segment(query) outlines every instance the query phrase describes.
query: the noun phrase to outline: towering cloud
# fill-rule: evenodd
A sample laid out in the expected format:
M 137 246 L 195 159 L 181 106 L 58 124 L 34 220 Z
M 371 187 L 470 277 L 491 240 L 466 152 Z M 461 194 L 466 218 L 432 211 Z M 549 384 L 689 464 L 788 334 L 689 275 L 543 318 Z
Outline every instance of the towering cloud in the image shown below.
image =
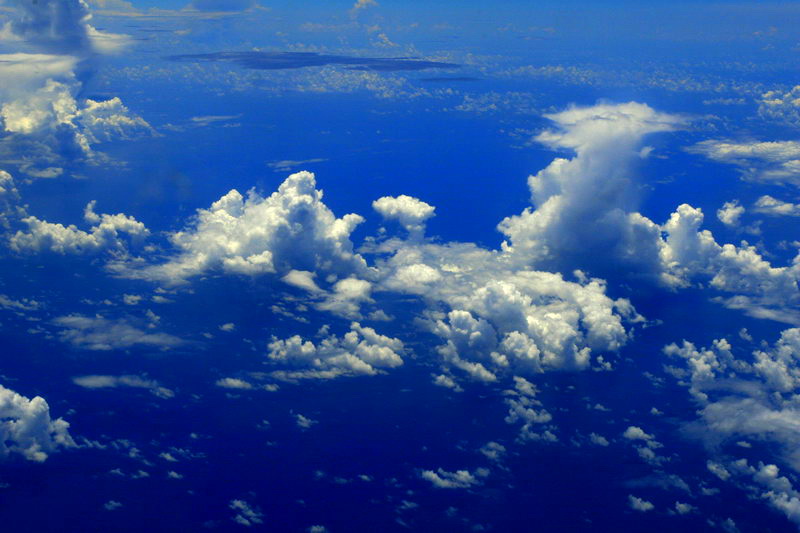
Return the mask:
M 55 452 L 60 448 L 76 446 L 68 432 L 69 424 L 61 418 L 51 420 L 48 403 L 39 396 L 29 399 L 15 392 L 0 385 L 0 457 L 5 457 L 12 453 L 17 453 L 32 461 L 41 462 L 45 461 L 50 453 Z

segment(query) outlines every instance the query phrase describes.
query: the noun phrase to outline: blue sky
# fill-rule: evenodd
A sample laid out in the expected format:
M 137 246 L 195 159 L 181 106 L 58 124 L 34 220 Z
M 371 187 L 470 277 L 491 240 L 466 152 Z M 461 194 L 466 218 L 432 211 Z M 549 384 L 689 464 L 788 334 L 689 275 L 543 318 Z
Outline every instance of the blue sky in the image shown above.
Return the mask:
M 749 2 L 500 2 L 328 2 L 319 5 L 222 0 L 179 2 L 45 0 L 0 3 L 0 519 L 9 531 L 531 531 L 795 531 L 799 524 L 800 257 L 796 223 L 800 214 L 800 89 L 795 62 L 800 45 L 798 4 Z

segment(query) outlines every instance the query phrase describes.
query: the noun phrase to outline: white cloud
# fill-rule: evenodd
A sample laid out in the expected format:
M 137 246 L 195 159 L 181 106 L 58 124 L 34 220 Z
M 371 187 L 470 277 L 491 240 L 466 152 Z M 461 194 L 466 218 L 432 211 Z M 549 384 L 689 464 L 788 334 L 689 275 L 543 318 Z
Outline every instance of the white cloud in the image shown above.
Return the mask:
M 412 238 L 421 238 L 424 233 L 426 220 L 434 216 L 435 207 L 432 206 L 418 199 L 405 195 L 401 195 L 396 197 L 383 197 L 373 202 L 372 207 L 386 220 L 394 220 L 400 223 L 409 233 Z
M 124 319 L 107 319 L 99 315 L 92 317 L 76 314 L 55 317 L 53 324 L 63 329 L 59 335 L 62 341 L 67 342 L 76 347 L 91 350 L 103 350 L 124 349 L 139 345 L 165 349 L 180 345 L 184 342 L 177 337 L 163 333 L 149 333 L 139 329 Z
M 683 346 L 672 344 L 664 348 L 665 354 L 681 357 L 686 363 L 686 370 L 667 368 L 686 384 L 699 404 L 699 420 L 691 426 L 711 444 L 716 446 L 724 442 L 736 442 L 744 438 L 769 442 L 795 471 L 800 471 L 800 454 L 795 445 L 800 434 L 800 401 L 794 393 L 800 385 L 800 328 L 791 328 L 783 331 L 779 339 L 772 346 L 765 343 L 752 352 L 752 358 L 734 357 L 731 345 L 724 339 L 717 340 L 711 349 L 698 348 L 684 340 Z M 708 469 L 725 480 L 730 476 L 720 464 L 709 461 Z
M 156 396 L 165 399 L 174 397 L 173 391 L 160 385 L 157 381 L 134 375 L 123 375 L 119 376 L 105 375 L 87 375 L 72 378 L 73 383 L 81 387 L 90 389 L 111 388 L 126 387 L 146 389 Z
M 17 252 L 34 252 L 49 251 L 62 254 L 73 254 L 94 253 L 105 250 L 123 253 L 127 251 L 126 240 L 139 245 L 150 233 L 144 224 L 131 217 L 121 213 L 113 215 L 94 213 L 95 201 L 91 201 L 86 207 L 84 214 L 85 221 L 91 225 L 89 231 L 83 231 L 72 225 L 66 226 L 41 220 L 33 216 L 27 216 L 21 220 L 28 226 L 27 231 L 18 231 L 11 238 L 9 242 L 11 249 Z
M 772 216 L 800 216 L 800 204 L 783 201 L 768 195 L 763 195 L 757 199 L 754 205 L 754 211 L 760 213 Z
M 295 422 L 298 427 L 304 430 L 310 428 L 318 423 L 318 421 L 312 419 L 305 416 L 301 414 L 297 413 L 295 416 Z
M 353 252 L 350 234 L 363 219 L 358 215 L 350 214 L 338 219 L 322 202 L 322 191 L 316 190 L 315 176 L 307 171 L 290 175 L 270 197 L 263 198 L 251 190 L 246 199 L 236 190 L 231 191 L 212 204 L 210 208 L 198 210 L 195 221 L 184 230 L 173 233 L 170 238 L 178 253 L 165 263 L 136 269 L 119 266 L 119 273 L 127 276 L 171 283 L 180 283 L 193 276 L 212 270 L 251 275 L 267 273 L 289 274 L 291 270 L 345 274 L 365 271 L 366 265 L 362 258 Z
M 21 300 L 15 300 L 3 294 L 0 294 L 0 309 L 10 310 L 20 312 L 28 312 L 37 310 L 41 308 L 41 304 L 35 300 L 24 298 Z
M 497 228 L 509 239 L 503 246 L 516 260 L 524 264 L 561 267 L 565 269 L 582 268 L 590 260 L 594 269 L 600 268 L 599 262 L 605 260 L 617 268 L 621 263 L 631 270 L 652 274 L 660 270 L 658 258 L 659 230 L 657 225 L 633 211 L 636 174 L 634 168 L 639 160 L 644 137 L 649 134 L 673 130 L 685 122 L 681 117 L 658 112 L 646 105 L 632 102 L 624 104 L 600 104 L 590 107 L 575 107 L 545 116 L 556 124 L 557 129 L 545 131 L 536 137 L 537 141 L 554 149 L 574 151 L 575 156 L 570 159 L 558 157 L 548 166 L 528 179 L 534 210 L 526 209 L 522 214 L 504 219 Z
M 420 477 L 428 481 L 436 488 L 449 489 L 467 489 L 482 483 L 481 478 L 486 477 L 489 473 L 488 469 L 480 468 L 476 469 L 474 473 L 467 470 L 458 470 L 454 472 L 449 472 L 440 468 L 435 471 L 429 470 L 425 470 L 420 473 Z
M 348 333 L 340 337 L 333 335 L 328 336 L 316 345 L 296 335 L 284 340 L 273 338 L 269 345 L 268 357 L 274 362 L 286 364 L 293 368 L 289 370 L 277 370 L 271 374 L 280 379 L 329 379 L 341 376 L 356 375 L 374 375 L 387 369 L 395 368 L 403 364 L 402 354 L 404 350 L 403 343 L 399 340 L 378 334 L 374 329 L 353 322 Z
M 51 419 L 48 403 L 40 396 L 30 399 L 0 385 L 0 457 L 5 457 L 12 453 L 19 453 L 29 460 L 39 462 L 45 461 L 49 455 L 61 448 L 74 447 L 75 444 L 68 432 L 69 424 L 61 418 Z
M 640 428 L 636 426 L 629 426 L 623 434 L 623 437 L 630 440 L 640 440 L 649 441 L 655 438 Z
M 732 200 L 734 201 L 726 202 L 717 212 L 717 217 L 724 225 L 731 227 L 738 227 L 740 217 L 744 214 L 745 208 L 739 204 L 737 200 Z
M 650 511 L 654 509 L 654 505 L 650 502 L 634 496 L 632 495 L 628 495 L 628 499 L 629 507 L 634 510 L 642 512 Z
M 113 500 L 110 500 L 104 504 L 104 508 L 108 511 L 112 511 L 120 508 L 123 507 L 123 504 L 117 501 Z
M 253 506 L 244 500 L 236 499 L 230 501 L 229 508 L 235 512 L 234 521 L 239 524 L 248 527 L 254 525 L 263 523 L 263 514 L 259 508 Z
M 231 389 L 248 390 L 253 388 L 252 384 L 243 380 L 236 378 L 227 377 L 217 380 L 216 386 L 223 388 Z
M 785 92 L 777 91 L 769 91 L 763 94 L 759 103 L 758 112 L 763 118 L 775 120 L 796 126 L 800 125 L 800 84 Z
M 698 143 L 690 151 L 702 154 L 715 161 L 731 164 L 739 167 L 745 179 L 770 183 L 786 183 L 800 186 L 800 142 L 792 141 L 758 142 L 760 141 L 740 142 L 716 140 L 709 140 Z

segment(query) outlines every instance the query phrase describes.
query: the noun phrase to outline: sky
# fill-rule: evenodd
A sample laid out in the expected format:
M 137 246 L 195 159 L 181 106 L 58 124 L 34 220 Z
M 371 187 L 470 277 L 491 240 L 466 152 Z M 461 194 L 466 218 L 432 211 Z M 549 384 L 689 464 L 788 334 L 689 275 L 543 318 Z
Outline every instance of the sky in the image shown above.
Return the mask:
M 794 2 L 689 1 L 521 2 L 351 0 L 320 3 L 240 0 L 0 0 L 0 521 L 8 532 L 209 531 L 343 532 L 402 531 L 590 531 L 793 532 L 800 526 L 800 237 L 797 232 L 800 209 L 800 5 Z

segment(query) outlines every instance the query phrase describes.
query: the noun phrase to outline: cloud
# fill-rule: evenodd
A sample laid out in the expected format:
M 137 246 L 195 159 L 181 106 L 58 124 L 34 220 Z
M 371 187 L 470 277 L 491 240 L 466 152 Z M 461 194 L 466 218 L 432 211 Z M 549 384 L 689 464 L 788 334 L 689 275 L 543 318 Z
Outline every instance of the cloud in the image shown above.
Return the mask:
M 642 157 L 641 149 L 644 137 L 649 134 L 674 130 L 686 122 L 682 117 L 658 112 L 644 104 L 632 102 L 623 104 L 600 104 L 589 107 L 573 107 L 559 113 L 546 115 L 557 127 L 536 136 L 537 141 L 553 149 L 574 151 L 575 158 L 557 158 L 544 169 L 527 179 L 534 209 L 526 209 L 522 214 L 506 218 L 497 228 L 509 239 L 502 247 L 522 263 L 561 269 L 588 268 L 595 272 L 616 271 L 622 263 L 635 274 L 653 275 L 661 270 L 659 259 L 659 226 L 634 211 L 635 204 L 636 164 Z
M 248 390 L 254 388 L 251 384 L 243 380 L 236 378 L 227 377 L 222 379 L 217 380 L 216 386 L 229 389 Z
M 690 149 L 691 152 L 702 154 L 712 160 L 737 166 L 746 180 L 770 183 L 800 185 L 800 141 L 790 141 L 760 142 L 759 141 L 741 142 L 717 140 L 708 140 L 699 143 Z
M 754 205 L 754 210 L 755 212 L 772 216 L 800 216 L 800 204 L 797 204 L 780 200 L 768 195 L 763 195 L 757 199 Z
M 636 426 L 629 426 L 623 434 L 623 437 L 630 440 L 640 440 L 649 441 L 655 438 L 640 428 Z
M 97 55 L 118 51 L 128 43 L 128 37 L 101 32 L 88 23 L 90 16 L 88 6 L 81 0 L 42 0 L 35 2 L 19 2 L 12 19 L 1 33 L 11 39 L 8 44 L 20 50 L 14 53 L 0 55 L 0 135 L 3 139 L 2 156 L 16 161 L 24 154 L 24 161 L 18 169 L 32 177 L 52 177 L 63 173 L 61 167 L 85 162 L 98 163 L 105 159 L 91 149 L 92 144 L 114 138 L 130 138 L 145 135 L 154 135 L 155 131 L 141 118 L 133 114 L 116 97 L 104 102 L 78 99 L 84 79 L 94 70 Z
M 628 495 L 628 499 L 629 507 L 634 510 L 642 512 L 650 511 L 654 509 L 654 505 L 650 502 L 642 499 L 638 497 L 632 495 Z
M 276 172 L 289 172 L 297 167 L 328 161 L 324 158 L 310 158 L 312 159 L 300 160 L 282 160 L 270 162 L 266 165 Z
M 235 512 L 235 514 L 233 518 L 234 522 L 247 527 L 263 523 L 263 514 L 259 508 L 253 506 L 244 500 L 236 499 L 230 501 L 229 508 Z
M 722 207 L 717 212 L 717 217 L 724 225 L 731 227 L 737 227 L 740 222 L 740 217 L 745 213 L 745 208 L 738 203 L 737 199 L 729 202 L 724 203 Z
M 340 275 L 366 271 L 364 259 L 354 253 L 350 235 L 363 218 L 355 214 L 348 214 L 338 220 L 322 201 L 323 191 L 317 190 L 314 175 L 308 172 L 299 172 L 289 176 L 271 196 L 264 198 L 251 191 L 245 199 L 237 190 L 232 190 L 211 205 L 210 209 L 200 209 L 191 225 L 170 235 L 170 240 L 178 253 L 165 263 L 141 268 L 127 265 L 117 265 L 117 273 L 123 276 L 147 279 L 172 284 L 183 283 L 188 278 L 213 270 L 246 275 L 273 273 L 286 276 L 291 270 L 320 271 Z
M 68 432 L 69 424 L 61 418 L 53 420 L 50 415 L 49 407 L 46 401 L 39 396 L 29 399 L 11 390 L 0 385 L 0 457 L 6 457 L 13 452 L 23 455 L 26 459 L 37 462 L 44 462 L 50 454 L 62 448 L 74 447 L 75 444 Z
M 184 62 L 231 62 L 248 69 L 265 70 L 276 70 L 318 67 L 329 65 L 345 66 L 349 69 L 383 72 L 402 71 L 415 71 L 431 69 L 450 69 L 461 68 L 458 64 L 412 58 L 376 58 L 321 54 L 313 52 L 273 52 L 248 51 L 244 52 L 223 52 L 196 54 L 187 54 L 171 56 L 167 58 L 173 61 Z
M 375 0 L 357 0 L 351 9 L 356 10 L 366 9 L 367 7 L 379 5 Z
M 425 229 L 425 222 L 430 218 L 434 216 L 435 207 L 432 206 L 418 199 L 405 195 L 394 197 L 386 196 L 374 201 L 372 205 L 375 210 L 386 220 L 394 220 L 398 222 L 415 238 L 421 238 Z
M 785 92 L 777 91 L 769 91 L 763 94 L 759 103 L 758 112 L 760 116 L 766 119 L 774 120 L 795 126 L 800 125 L 800 84 Z
M 271 361 L 288 365 L 294 369 L 273 371 L 272 375 L 280 379 L 330 379 L 341 376 L 374 375 L 386 370 L 402 366 L 404 346 L 400 340 L 378 334 L 374 329 L 353 322 L 350 326 L 350 331 L 341 337 L 330 335 L 317 344 L 296 335 L 285 340 L 274 337 L 268 346 L 268 356 Z
M 3 294 L 0 294 L 0 309 L 10 310 L 18 312 L 26 312 L 38 310 L 42 307 L 41 303 L 35 300 L 24 298 L 21 300 L 15 300 Z
M 165 399 L 174 397 L 173 391 L 160 385 L 157 381 L 148 379 L 134 375 L 123 375 L 119 376 L 105 375 L 87 375 L 72 378 L 73 383 L 81 387 L 91 389 L 112 388 L 125 387 L 146 389 L 154 395 L 160 398 Z
M 800 454 L 794 444 L 800 436 L 800 407 L 794 392 L 800 385 L 800 328 L 790 328 L 783 331 L 775 343 L 771 345 L 764 343 L 752 353 L 750 358 L 734 357 L 732 345 L 725 339 L 715 340 L 711 348 L 698 348 L 685 340 L 682 345 L 670 344 L 664 348 L 664 354 L 673 357 L 680 357 L 686 364 L 685 368 L 668 367 L 668 371 L 684 382 L 700 405 L 700 419 L 692 426 L 699 435 L 714 445 L 744 437 L 749 437 L 772 443 L 795 471 L 800 471 Z
M 307 417 L 299 413 L 295 414 L 295 422 L 298 427 L 304 430 L 309 429 L 318 423 L 318 421 Z
M 182 345 L 183 341 L 177 337 L 163 333 L 149 333 L 139 329 L 124 319 L 107 319 L 99 315 L 92 317 L 76 314 L 55 317 L 53 324 L 63 329 L 59 334 L 60 339 L 78 348 L 101 351 L 130 348 L 134 346 L 147 346 L 162 349 L 166 349 Z
M 560 274 L 534 271 L 515 266 L 504 254 L 478 248 L 470 244 L 452 243 L 445 245 L 390 240 L 380 251 L 394 253 L 391 257 L 377 266 L 381 276 L 378 285 L 394 292 L 416 295 L 426 301 L 429 308 L 420 324 L 445 342 L 437 348 L 445 369 L 454 368 L 478 381 L 493 382 L 500 375 L 534 375 L 545 371 L 586 369 L 601 356 L 597 352 L 614 351 L 627 342 L 627 334 L 623 322 L 637 317 L 627 300 L 613 300 L 605 295 L 605 284 L 600 280 L 582 277 L 579 282 L 566 281 Z
M 84 220 L 91 225 L 90 231 L 83 231 L 72 225 L 66 226 L 41 220 L 33 216 L 23 217 L 22 222 L 28 226 L 27 231 L 18 231 L 10 239 L 9 244 L 11 249 L 19 253 L 26 253 L 46 251 L 62 254 L 75 254 L 96 253 L 102 251 L 126 252 L 128 247 L 127 242 L 140 245 L 149 234 L 144 224 L 131 217 L 120 213 L 115 215 L 97 214 L 94 210 L 96 202 L 92 201 L 85 207 Z
M 440 468 L 435 471 L 429 470 L 424 470 L 420 473 L 420 477 L 430 482 L 435 488 L 446 489 L 467 489 L 482 483 L 481 478 L 488 476 L 489 472 L 486 468 L 477 468 L 474 473 L 467 470 L 458 470 L 454 472 L 449 472 Z
M 107 53 L 117 51 L 128 44 L 128 36 L 101 32 L 89 24 L 91 14 L 88 5 L 82 0 L 39 0 L 35 2 L 17 2 L 16 18 L 12 19 L 6 30 L 13 36 L 49 53 L 64 54 L 73 54 L 85 56 L 95 53 Z

